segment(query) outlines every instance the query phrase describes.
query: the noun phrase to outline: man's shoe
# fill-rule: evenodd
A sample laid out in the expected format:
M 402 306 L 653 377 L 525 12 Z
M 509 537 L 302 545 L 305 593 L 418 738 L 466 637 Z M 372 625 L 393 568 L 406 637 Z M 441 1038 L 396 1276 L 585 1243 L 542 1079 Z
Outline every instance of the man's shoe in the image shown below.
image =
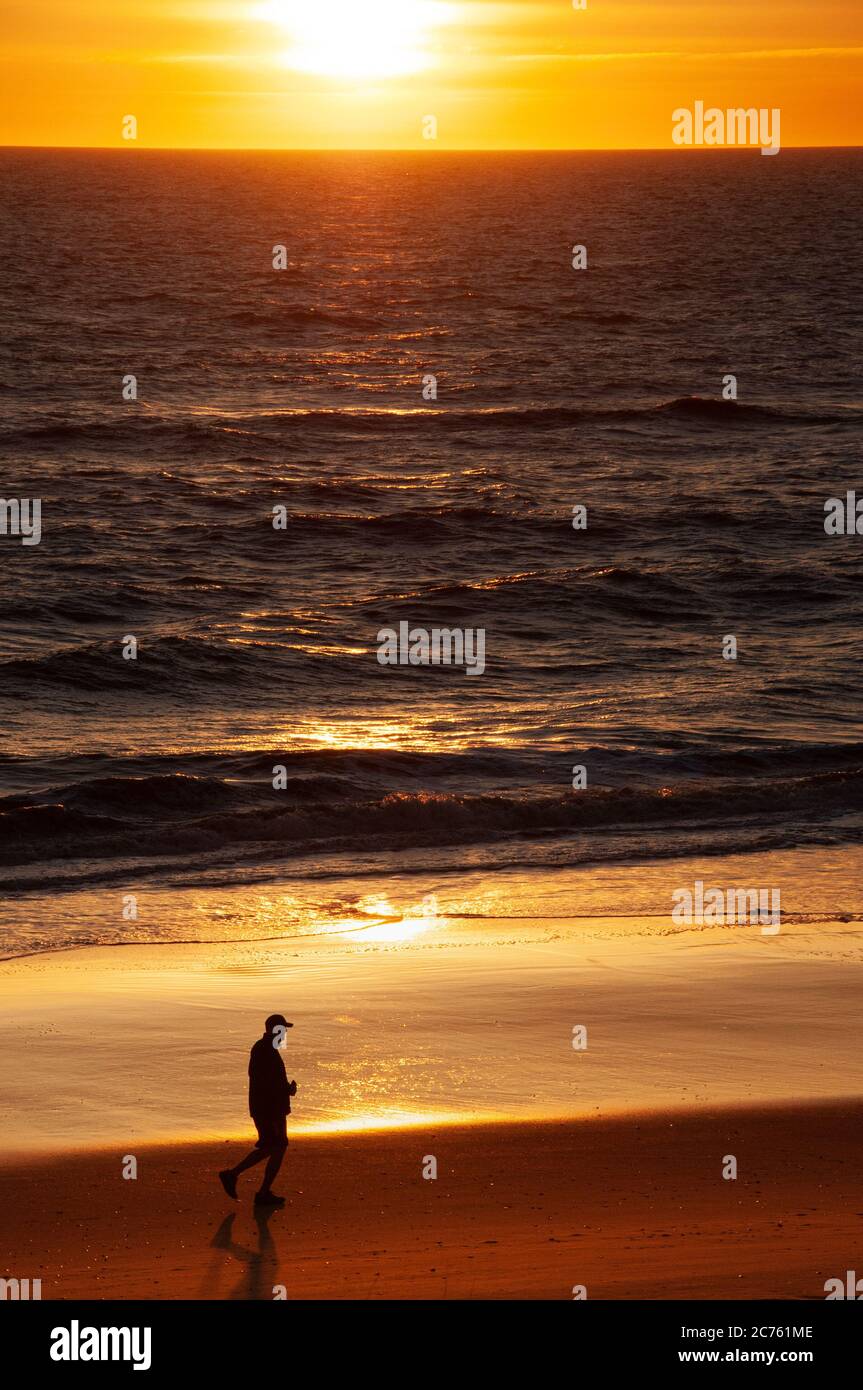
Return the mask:
M 219 1172 L 218 1176 L 224 1189 L 228 1196 L 234 1200 L 238 1200 L 238 1195 L 236 1185 L 236 1175 L 230 1170 L 224 1170 Z
M 259 1192 L 255 1194 L 254 1203 L 257 1206 L 266 1206 L 270 1207 L 283 1206 L 286 1199 L 271 1192 Z

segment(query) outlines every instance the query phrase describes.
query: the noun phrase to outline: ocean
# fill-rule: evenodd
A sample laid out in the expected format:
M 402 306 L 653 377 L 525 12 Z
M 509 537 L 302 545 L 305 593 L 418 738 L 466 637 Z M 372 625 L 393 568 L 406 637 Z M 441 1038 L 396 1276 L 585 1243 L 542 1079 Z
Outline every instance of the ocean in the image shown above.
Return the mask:
M 4 499 L 42 499 L 39 545 L 0 535 L 0 905 L 5 957 L 84 944 L 267 937 L 352 928 L 437 897 L 441 913 L 645 913 L 665 922 L 671 910 L 667 864 L 725 862 L 769 887 L 774 863 L 791 913 L 858 911 L 863 795 L 862 670 L 863 536 L 825 533 L 825 504 L 863 486 L 860 465 L 861 154 L 854 150 L 567 154 L 193 153 L 2 150 L 3 183 L 0 384 Z M 483 631 L 486 668 L 380 665 L 378 633 L 401 625 Z M 586 247 L 587 269 L 573 269 L 573 246 Z M 123 917 L 129 894 L 151 909 Z

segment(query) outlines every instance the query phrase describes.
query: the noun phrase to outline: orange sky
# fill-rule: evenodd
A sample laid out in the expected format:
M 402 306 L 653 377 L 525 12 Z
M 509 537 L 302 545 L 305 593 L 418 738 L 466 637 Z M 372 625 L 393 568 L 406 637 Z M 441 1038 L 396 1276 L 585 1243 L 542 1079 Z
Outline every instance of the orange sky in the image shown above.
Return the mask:
M 781 108 L 783 145 L 863 144 L 863 104 L 860 100 L 863 50 L 862 0 L 590 0 L 578 11 L 569 0 L 191 0 L 4 0 L 0 38 L 0 144 L 121 146 L 123 116 L 136 116 L 139 147 L 408 148 L 671 148 L 672 111 L 703 99 L 708 105 Z M 423 139 L 423 117 L 436 116 L 437 139 Z

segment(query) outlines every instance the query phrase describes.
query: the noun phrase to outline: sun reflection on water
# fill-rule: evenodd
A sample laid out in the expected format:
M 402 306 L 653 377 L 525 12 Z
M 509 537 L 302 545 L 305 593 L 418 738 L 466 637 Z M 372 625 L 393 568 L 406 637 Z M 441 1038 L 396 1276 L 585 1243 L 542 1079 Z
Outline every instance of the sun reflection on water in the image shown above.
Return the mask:
M 411 940 L 439 925 L 436 902 L 432 896 L 424 901 L 420 915 L 413 914 L 404 916 L 385 898 L 369 899 L 364 905 L 364 915 L 379 918 L 364 927 L 362 918 L 351 919 L 340 934 L 360 942 L 402 942 Z

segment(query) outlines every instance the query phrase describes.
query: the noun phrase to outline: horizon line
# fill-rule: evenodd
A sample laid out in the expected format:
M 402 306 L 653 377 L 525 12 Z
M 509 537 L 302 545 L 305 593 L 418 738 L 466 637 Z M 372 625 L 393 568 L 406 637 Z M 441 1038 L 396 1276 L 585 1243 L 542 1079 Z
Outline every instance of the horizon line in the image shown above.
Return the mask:
M 730 151 L 741 153 L 759 153 L 762 147 L 758 145 L 689 146 L 685 147 L 662 146 L 594 147 L 545 146 L 529 147 L 454 147 L 434 149 L 431 145 L 375 146 L 198 146 L 142 145 L 135 140 L 111 145 L 65 145 L 0 143 L 0 150 L 108 152 L 124 150 L 159 153 L 250 153 L 273 154 L 310 153 L 323 154 L 376 153 L 480 154 L 595 154 L 663 153 L 686 156 L 701 152 Z M 838 150 L 863 150 L 863 144 L 818 144 L 814 145 L 782 145 L 779 151 Z

